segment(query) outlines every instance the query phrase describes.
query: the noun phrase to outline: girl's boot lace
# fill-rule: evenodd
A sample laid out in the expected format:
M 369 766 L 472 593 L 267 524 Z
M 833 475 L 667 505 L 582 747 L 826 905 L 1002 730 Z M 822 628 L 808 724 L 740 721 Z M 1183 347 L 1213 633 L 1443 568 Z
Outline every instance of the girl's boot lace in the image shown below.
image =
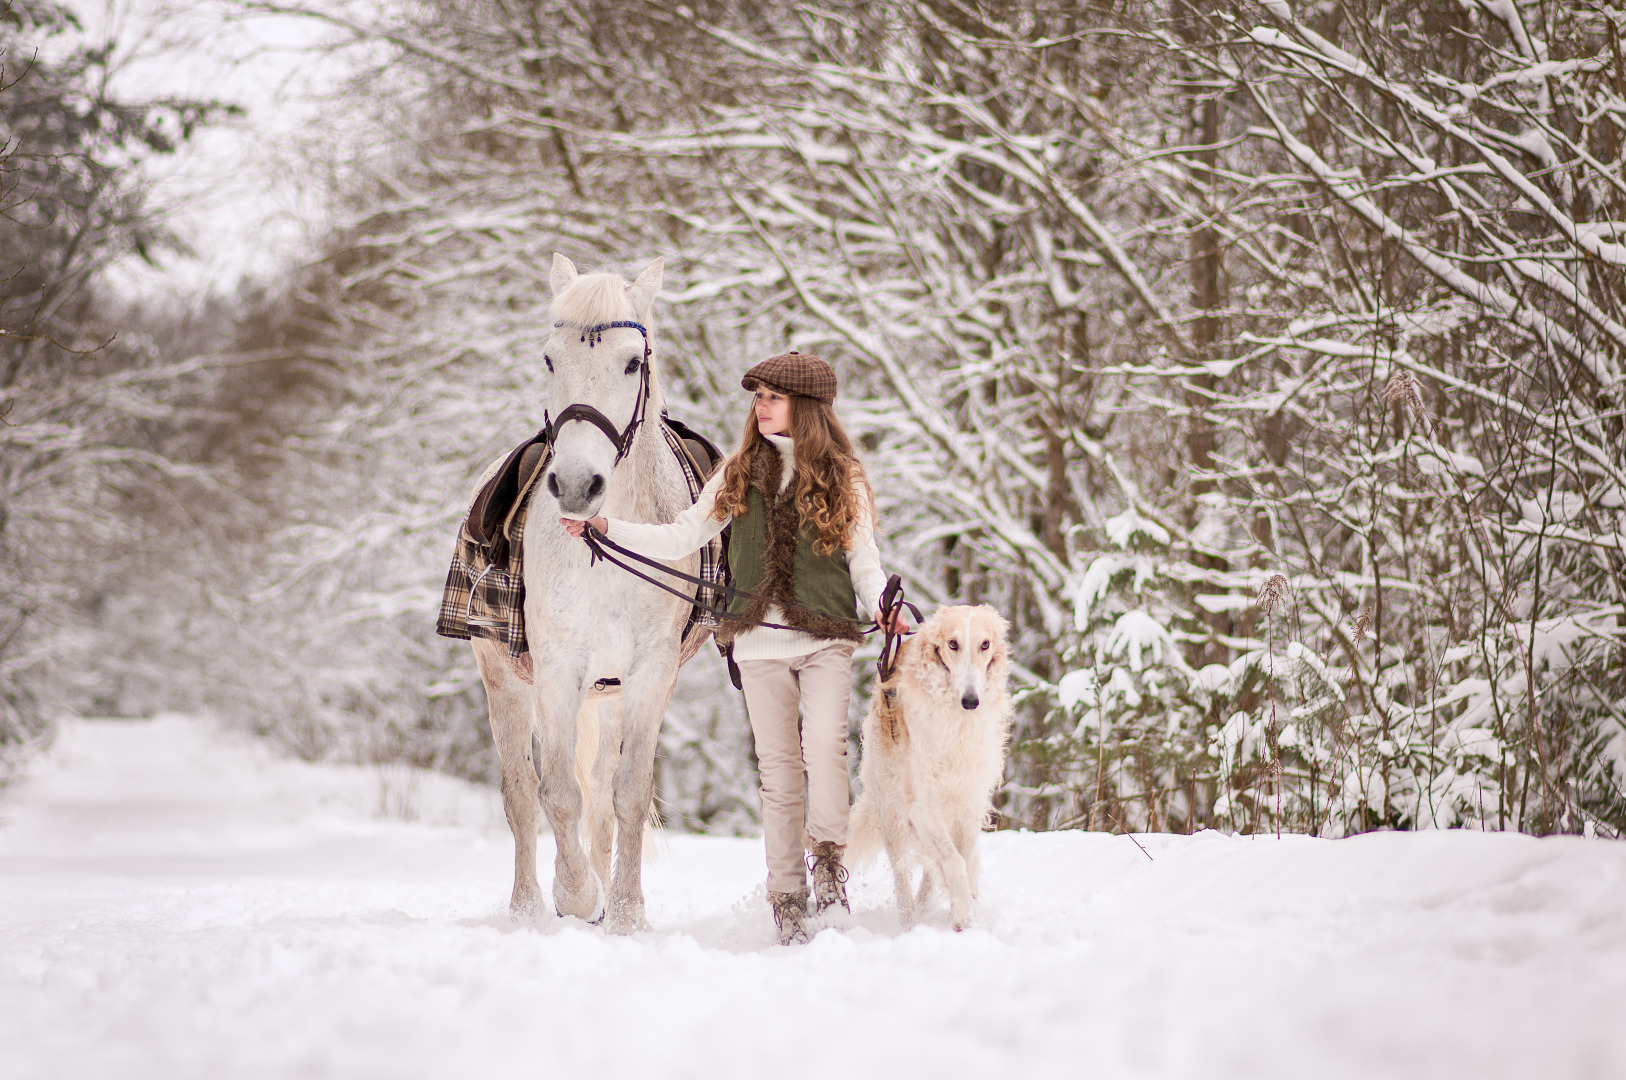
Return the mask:
M 844 847 L 831 841 L 819 841 L 812 845 L 810 860 L 812 875 L 812 887 L 815 913 L 821 913 L 828 908 L 838 904 L 844 909 L 850 911 L 845 889 L 848 872 L 841 862 Z
M 807 916 L 806 893 L 770 892 L 768 896 L 779 933 L 779 944 L 784 945 L 806 943 L 809 939 L 804 923 Z

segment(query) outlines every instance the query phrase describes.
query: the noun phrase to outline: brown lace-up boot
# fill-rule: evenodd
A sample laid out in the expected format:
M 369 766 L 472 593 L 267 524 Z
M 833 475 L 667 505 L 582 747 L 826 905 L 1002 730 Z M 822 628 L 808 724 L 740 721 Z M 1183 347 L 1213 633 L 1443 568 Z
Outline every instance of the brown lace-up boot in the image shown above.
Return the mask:
M 805 943 L 810 939 L 803 924 L 807 916 L 806 893 L 769 892 L 768 897 L 779 933 L 779 944 L 784 945 Z
M 813 844 L 811 850 L 812 885 L 815 913 L 820 913 L 837 904 L 850 912 L 845 890 L 848 873 L 841 861 L 844 847 L 831 841 L 821 841 Z

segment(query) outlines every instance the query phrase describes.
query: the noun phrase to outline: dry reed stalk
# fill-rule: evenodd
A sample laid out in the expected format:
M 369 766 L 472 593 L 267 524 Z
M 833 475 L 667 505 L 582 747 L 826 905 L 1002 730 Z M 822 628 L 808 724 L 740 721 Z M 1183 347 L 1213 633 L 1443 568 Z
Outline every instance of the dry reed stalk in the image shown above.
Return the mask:
M 1275 609 L 1290 598 L 1290 586 L 1285 576 L 1278 573 L 1269 578 L 1260 591 L 1258 602 L 1266 619 L 1267 631 L 1267 658 L 1269 673 L 1268 680 L 1271 705 L 1271 719 L 1267 731 L 1267 740 L 1272 755 L 1266 773 L 1271 777 L 1276 806 L 1276 835 L 1280 840 L 1282 823 L 1281 796 L 1282 772 L 1279 745 L 1276 738 L 1277 708 L 1274 680 L 1273 624 L 1271 617 Z
M 1357 644 L 1365 637 L 1372 615 L 1372 606 L 1368 603 L 1351 623 L 1352 633 L 1352 643 Z
M 1278 605 L 1287 601 L 1291 595 L 1288 581 L 1284 575 L 1278 573 L 1269 578 L 1260 590 L 1257 602 L 1268 620 Z
M 1400 370 L 1391 375 L 1384 387 L 1381 396 L 1384 405 L 1408 409 L 1420 420 L 1427 420 L 1420 394 L 1418 381 L 1410 371 Z

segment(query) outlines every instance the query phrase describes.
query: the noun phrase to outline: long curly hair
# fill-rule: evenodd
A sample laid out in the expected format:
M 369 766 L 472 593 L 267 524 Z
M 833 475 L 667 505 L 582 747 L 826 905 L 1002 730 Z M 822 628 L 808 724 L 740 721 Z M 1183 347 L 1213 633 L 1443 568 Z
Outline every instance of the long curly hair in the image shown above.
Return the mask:
M 874 500 L 863 466 L 829 402 L 790 393 L 790 436 L 794 442 L 795 470 L 794 498 L 802 526 L 812 525 L 816 533 L 813 550 L 820 555 L 829 555 L 838 549 L 849 550 L 861 506 L 867 507 L 874 518 Z M 759 431 L 754 406 L 747 411 L 739 449 L 724 464 L 724 477 L 713 512 L 716 519 L 742 515 L 746 509 L 746 496 L 756 455 L 771 446 Z

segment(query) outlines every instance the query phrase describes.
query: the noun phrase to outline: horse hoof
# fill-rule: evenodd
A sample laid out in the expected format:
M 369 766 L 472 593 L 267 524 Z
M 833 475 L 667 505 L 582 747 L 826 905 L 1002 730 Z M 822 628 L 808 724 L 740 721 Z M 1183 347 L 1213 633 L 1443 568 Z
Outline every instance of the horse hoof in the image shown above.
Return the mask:
M 525 921 L 534 919 L 541 907 L 541 899 L 539 891 L 534 887 L 528 890 L 516 890 L 511 898 L 510 909 L 510 917 L 516 921 Z
M 555 907 L 560 916 L 574 916 L 592 924 L 600 923 L 604 917 L 606 909 L 606 894 L 601 880 L 595 871 L 589 869 L 587 885 L 573 893 L 565 890 L 557 882 L 555 888 Z
M 591 875 L 596 892 L 593 912 L 587 921 L 595 925 L 602 923 L 607 912 L 607 894 L 601 877 L 594 871 Z
M 628 935 L 649 928 L 644 916 L 644 905 L 641 899 L 620 899 L 612 905 L 606 928 L 611 934 Z

